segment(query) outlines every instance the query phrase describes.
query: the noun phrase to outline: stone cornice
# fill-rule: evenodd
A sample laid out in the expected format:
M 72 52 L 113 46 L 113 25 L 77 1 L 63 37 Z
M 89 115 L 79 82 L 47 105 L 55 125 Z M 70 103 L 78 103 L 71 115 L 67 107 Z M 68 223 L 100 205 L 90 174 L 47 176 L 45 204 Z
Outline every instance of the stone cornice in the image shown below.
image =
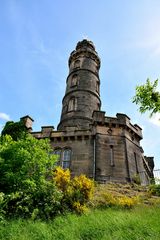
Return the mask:
M 77 50 L 72 52 L 69 59 L 69 65 L 70 67 L 71 62 L 78 58 L 80 55 L 84 55 L 86 57 L 90 58 L 96 62 L 98 66 L 98 70 L 100 67 L 100 59 L 96 51 L 93 51 L 87 48 L 86 49 L 84 48 L 80 49 Z

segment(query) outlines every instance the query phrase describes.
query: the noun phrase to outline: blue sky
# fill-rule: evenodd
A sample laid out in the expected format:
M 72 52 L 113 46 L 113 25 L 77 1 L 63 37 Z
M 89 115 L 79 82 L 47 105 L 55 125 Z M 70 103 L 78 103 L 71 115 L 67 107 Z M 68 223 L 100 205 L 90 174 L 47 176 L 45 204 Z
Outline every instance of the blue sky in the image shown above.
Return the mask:
M 133 104 L 131 100 L 134 95 L 136 85 L 145 83 L 146 79 L 154 80 L 160 77 L 160 0 L 136 0 L 132 1 L 124 0 L 83 0 L 79 1 L 71 0 L 0 0 L 0 128 L 1 130 L 7 120 L 18 121 L 21 116 L 29 115 L 35 120 L 33 130 L 40 130 L 41 126 L 52 125 L 56 127 L 59 122 L 61 112 L 62 100 L 65 90 L 65 84 L 68 71 L 68 58 L 70 53 L 75 47 L 77 42 L 87 37 L 94 42 L 97 51 L 101 59 L 100 77 L 101 81 L 101 91 L 102 109 L 109 116 L 115 116 L 117 112 L 126 114 L 131 118 L 132 123 L 136 123 L 142 126 L 144 138 L 141 143 L 144 149 L 146 155 L 155 156 L 156 168 L 160 168 L 160 122 L 158 122 L 160 114 L 149 120 L 148 114 L 142 115 L 137 111 L 137 106 Z

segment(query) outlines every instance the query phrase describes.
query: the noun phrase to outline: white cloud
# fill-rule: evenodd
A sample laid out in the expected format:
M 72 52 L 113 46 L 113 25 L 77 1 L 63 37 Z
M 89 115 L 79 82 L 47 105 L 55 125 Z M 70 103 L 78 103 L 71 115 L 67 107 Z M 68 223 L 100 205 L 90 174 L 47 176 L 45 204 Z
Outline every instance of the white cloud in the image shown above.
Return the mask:
M 11 120 L 10 119 L 10 116 L 8 114 L 4 113 L 1 113 L 0 111 L 0 119 L 7 121 Z
M 155 125 L 160 127 L 160 113 L 155 113 L 157 114 L 154 114 L 152 118 L 149 119 L 149 121 Z

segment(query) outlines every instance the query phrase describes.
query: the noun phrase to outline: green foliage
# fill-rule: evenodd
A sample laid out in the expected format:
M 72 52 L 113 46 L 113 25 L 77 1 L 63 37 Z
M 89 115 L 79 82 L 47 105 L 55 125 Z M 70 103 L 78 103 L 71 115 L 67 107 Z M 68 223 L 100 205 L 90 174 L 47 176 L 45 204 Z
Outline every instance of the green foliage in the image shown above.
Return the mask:
M 154 195 L 159 196 L 160 196 L 160 184 L 152 184 L 154 185 L 150 185 L 149 188 L 149 192 Z
M 148 78 L 146 82 L 144 85 L 137 86 L 136 89 L 136 94 L 133 98 L 133 103 L 135 103 L 140 106 L 139 109 L 139 110 L 141 113 L 145 113 L 147 111 L 151 111 L 150 117 L 151 116 L 155 113 L 160 112 L 160 91 L 159 93 L 156 89 L 158 84 L 158 79 L 153 82 L 153 84 Z
M 5 217 L 5 212 L 3 208 L 4 206 L 4 198 L 5 194 L 2 192 L 0 192 L 0 223 L 2 223 L 4 221 Z
M 136 175 L 133 175 L 132 179 L 134 183 L 140 185 L 141 184 L 141 180 L 139 174 L 134 174 Z
M 23 121 L 21 120 L 18 122 L 8 121 L 4 127 L 1 134 L 2 134 L 2 136 L 6 135 L 10 135 L 11 136 L 13 140 L 17 140 L 22 138 L 23 137 L 27 134 L 27 129 Z
M 34 138 L 28 133 L 25 137 L 15 141 L 9 135 L 5 135 L 0 138 L 0 187 L 1 191 L 0 196 L 0 206 L 1 220 L 3 220 L 3 215 L 9 218 L 14 217 L 21 217 L 34 219 L 39 218 L 46 219 L 50 219 L 58 213 L 63 212 L 66 210 L 76 211 L 78 213 L 84 213 L 87 209 L 86 204 L 91 198 L 93 191 L 93 182 L 83 175 L 71 179 L 70 172 L 69 170 L 64 170 L 58 166 L 55 170 L 55 162 L 56 160 L 49 143 L 47 139 L 43 140 L 38 140 Z
M 60 204 L 61 194 L 57 189 L 55 185 L 52 177 L 52 173 L 54 168 L 55 162 L 55 157 L 51 154 L 52 150 L 48 141 L 49 140 L 38 140 L 34 138 L 30 135 L 26 135 L 26 138 L 15 141 L 9 135 L 1 136 L 0 147 L 0 188 L 4 195 L 1 207 L 5 213 L 7 217 L 15 216 L 30 217 L 35 218 L 39 217 L 44 218 L 49 218 L 53 216 L 58 212 L 60 208 Z
M 38 140 L 29 135 L 24 139 L 17 141 L 12 140 L 10 136 L 7 135 L 1 138 L 0 147 L 0 189 L 5 193 L 9 193 L 19 191 L 26 189 L 31 192 L 35 191 L 39 187 L 40 187 L 43 182 L 45 178 L 51 176 L 51 171 L 54 167 L 55 161 L 55 157 L 51 153 L 51 149 L 49 143 L 46 139 L 44 140 Z

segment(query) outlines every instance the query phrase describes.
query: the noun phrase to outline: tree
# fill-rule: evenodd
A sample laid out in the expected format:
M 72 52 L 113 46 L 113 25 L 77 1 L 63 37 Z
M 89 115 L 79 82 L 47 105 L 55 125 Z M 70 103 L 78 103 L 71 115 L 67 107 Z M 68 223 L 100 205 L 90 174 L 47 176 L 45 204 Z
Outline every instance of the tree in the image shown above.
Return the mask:
M 17 140 L 25 136 L 25 134 L 29 133 L 28 132 L 26 127 L 23 121 L 21 119 L 19 122 L 15 122 L 11 121 L 6 122 L 6 123 L 3 129 L 1 135 L 2 133 L 2 136 L 6 135 L 10 135 L 11 136 L 13 140 Z
M 145 113 L 147 111 L 151 111 L 150 116 L 151 118 L 153 114 L 156 113 L 160 112 L 160 93 L 158 90 L 157 92 L 158 79 L 153 82 L 153 84 L 148 78 L 146 82 L 144 85 L 137 86 L 136 89 L 136 93 L 134 97 L 133 98 L 133 103 L 135 103 L 140 106 L 139 109 L 139 110 L 141 113 Z
M 55 164 L 55 156 L 53 156 L 51 148 L 48 139 L 42 140 L 37 140 L 29 134 L 24 138 L 14 141 L 9 135 L 1 136 L 0 141 L 0 188 L 4 195 L 3 208 L 7 216 L 39 217 L 44 218 L 50 218 L 56 214 L 60 206 L 61 193 L 57 189 L 54 182 L 53 177 L 53 171 Z

